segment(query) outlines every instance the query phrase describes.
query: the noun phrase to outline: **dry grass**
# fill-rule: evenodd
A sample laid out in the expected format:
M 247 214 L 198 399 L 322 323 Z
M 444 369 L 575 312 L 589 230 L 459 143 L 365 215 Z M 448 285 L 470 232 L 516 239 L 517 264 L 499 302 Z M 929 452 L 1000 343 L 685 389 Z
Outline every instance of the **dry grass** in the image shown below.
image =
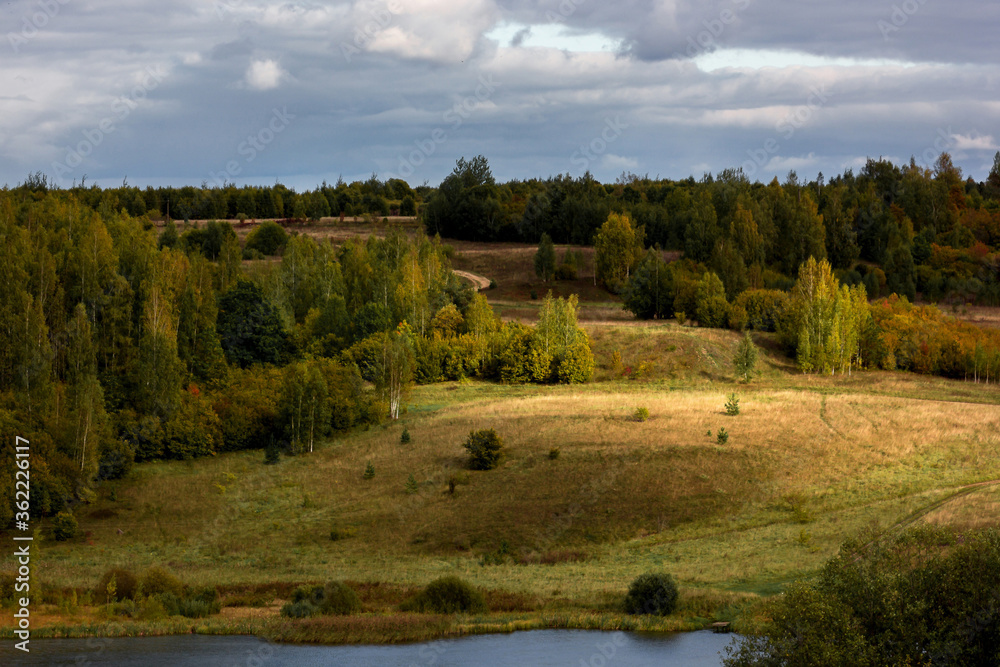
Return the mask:
M 686 587 L 761 591 L 814 570 L 849 536 L 874 519 L 888 526 L 929 508 L 967 484 L 1000 477 L 997 390 L 890 374 L 824 378 L 779 373 L 748 387 L 702 380 L 703 369 L 715 366 L 703 355 L 702 368 L 664 382 L 615 382 L 576 387 L 507 387 L 483 383 L 453 383 L 417 388 L 405 420 L 327 443 L 312 455 L 283 460 L 277 467 L 263 466 L 261 453 L 239 453 L 191 463 L 175 462 L 141 465 L 136 476 L 119 487 L 117 503 L 103 498 L 80 517 L 88 537 L 43 547 L 39 577 L 61 585 L 90 586 L 108 566 L 167 565 L 188 582 L 230 585 L 348 579 L 358 582 L 383 581 L 406 589 L 444 574 L 458 574 L 486 588 L 539 596 L 584 610 L 620 594 L 635 575 L 647 569 L 669 569 Z M 493 426 L 505 437 L 509 456 L 498 470 L 486 472 L 465 471 L 462 444 L 470 429 Z M 985 490 L 940 506 L 924 520 L 996 522 L 996 496 Z M 496 549 L 505 540 L 523 564 L 480 566 L 480 556 Z M 721 364 L 730 334 L 714 331 L 701 342 Z M 742 398 L 739 417 L 724 415 L 725 395 L 735 388 Z M 644 335 L 687 338 L 690 332 L 670 325 Z M 642 424 L 629 419 L 637 406 L 647 406 L 652 417 Z M 722 425 L 731 433 L 727 446 L 717 446 L 713 436 Z M 411 473 L 419 483 L 418 494 L 406 494 L 405 483 Z M 362 479 L 369 459 L 377 470 L 374 479 Z M 406 426 L 413 442 L 400 446 L 399 433 Z M 586 554 L 584 558 L 547 558 L 561 552 Z M 547 456 L 553 446 L 562 450 L 556 461 Z M 455 494 L 449 493 L 448 479 L 457 479 Z M 965 401 L 964 393 L 973 392 L 979 402 Z

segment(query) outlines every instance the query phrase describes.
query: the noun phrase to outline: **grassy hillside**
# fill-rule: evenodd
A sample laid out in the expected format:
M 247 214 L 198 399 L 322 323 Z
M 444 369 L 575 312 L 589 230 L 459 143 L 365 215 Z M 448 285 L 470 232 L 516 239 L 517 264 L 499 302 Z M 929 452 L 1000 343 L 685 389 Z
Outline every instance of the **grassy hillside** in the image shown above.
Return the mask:
M 592 328 L 601 371 L 598 382 L 582 387 L 514 387 L 474 382 L 417 387 L 413 392 L 403 420 L 324 443 L 316 452 L 266 467 L 259 452 L 221 455 L 208 460 L 147 464 L 78 513 L 84 536 L 67 543 L 44 543 L 36 572 L 49 586 L 89 588 L 111 564 L 138 570 L 163 564 L 189 583 L 271 590 L 262 600 L 273 617 L 283 584 L 336 578 L 411 589 L 443 574 L 457 573 L 483 588 L 521 597 L 514 607 L 529 612 L 610 613 L 631 579 L 645 570 L 668 570 L 679 579 L 690 608 L 679 617 L 705 616 L 739 599 L 738 593 L 770 594 L 794 578 L 808 576 L 847 538 L 874 521 L 888 528 L 922 520 L 967 525 L 996 521 L 1000 487 L 987 483 L 1000 478 L 1000 389 L 885 372 L 826 378 L 797 375 L 782 358 L 767 355 L 765 376 L 749 386 L 731 384 L 729 360 L 737 335 L 665 325 Z M 466 471 L 461 443 L 471 429 L 495 427 L 506 441 L 508 456 L 499 469 L 487 472 Z M 651 368 L 644 379 L 613 379 L 607 361 L 612 349 Z M 723 405 L 730 390 L 741 394 L 741 415 L 726 416 Z M 483 556 L 510 553 L 503 565 L 483 565 Z M 639 406 L 649 408 L 649 421 L 631 419 Z M 731 434 L 725 446 L 715 442 L 720 426 Z M 411 473 L 420 485 L 415 494 L 404 488 Z M 362 478 L 369 460 L 377 471 L 373 479 Z M 399 443 L 404 426 L 413 437 L 409 445 Z
M 584 310 L 597 364 L 595 382 L 582 386 L 508 386 L 479 382 L 455 382 L 413 388 L 402 420 L 323 442 L 315 452 L 264 466 L 262 452 L 239 452 L 201 460 L 140 464 L 127 480 L 103 487 L 95 502 L 76 511 L 82 535 L 66 543 L 42 542 L 33 561 L 35 576 L 51 589 L 82 594 L 112 565 L 139 571 L 154 565 L 166 567 L 188 583 L 222 588 L 223 616 L 201 623 L 202 632 L 259 632 L 286 639 L 338 641 L 397 641 L 444 634 L 533 627 L 692 628 L 712 618 L 731 618 L 740 604 L 814 573 L 845 539 L 873 523 L 890 530 L 923 521 L 962 526 L 996 524 L 1000 507 L 1000 388 L 899 373 L 869 372 L 833 377 L 802 376 L 769 336 L 759 336 L 762 376 L 749 385 L 735 384 L 731 361 L 738 334 L 658 322 L 625 322 L 611 298 L 594 294 Z M 277 619 L 277 610 L 295 584 L 345 578 L 359 586 L 367 614 L 360 618 L 291 623 Z M 418 587 L 443 574 L 457 574 L 488 591 L 489 615 L 453 618 L 400 614 L 395 606 Z M 682 609 L 665 621 L 625 619 L 617 606 L 631 579 L 651 569 L 671 572 L 682 586 Z M 98 607 L 58 605 L 58 593 L 39 612 L 33 630 L 49 624 L 53 633 L 120 633 L 187 631 L 191 626 L 112 624 Z M 506 442 L 507 457 L 497 470 L 467 471 L 462 443 L 471 430 L 494 427 Z M 534 285 L 525 267 L 531 254 L 518 249 L 523 261 L 505 269 L 511 289 L 496 300 L 505 316 L 531 318 L 537 303 L 520 292 Z M 476 255 L 460 249 L 458 267 L 488 276 L 512 250 L 500 247 Z M 735 391 L 741 398 L 741 415 L 725 415 L 726 395 Z M 632 419 L 640 406 L 650 411 L 647 422 Z M 720 427 L 730 434 L 725 445 L 716 441 Z M 363 478 L 369 461 L 376 475 Z M 413 439 L 399 442 L 405 427 Z M 406 490 L 410 474 L 418 490 Z

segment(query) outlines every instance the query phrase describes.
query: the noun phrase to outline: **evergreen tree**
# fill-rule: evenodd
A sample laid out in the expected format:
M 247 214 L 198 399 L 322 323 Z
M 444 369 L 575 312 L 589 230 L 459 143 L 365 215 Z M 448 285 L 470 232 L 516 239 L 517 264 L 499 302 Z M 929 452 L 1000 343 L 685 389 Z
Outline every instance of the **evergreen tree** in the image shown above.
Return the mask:
M 547 233 L 543 233 L 536 253 L 534 259 L 534 266 L 535 274 L 545 282 L 549 281 L 554 277 L 556 266 L 556 255 L 554 245 L 551 238 Z
M 279 314 L 272 304 L 264 298 L 263 292 L 257 284 L 242 279 L 219 299 L 219 307 L 216 327 L 223 350 L 229 362 L 245 368 L 254 363 L 282 364 L 287 360 L 292 350 L 291 344 L 283 328 Z
M 756 372 L 756 368 L 758 361 L 758 351 L 752 339 L 750 332 L 746 330 L 738 345 L 733 360 L 734 367 L 738 378 L 745 382 L 749 382 Z

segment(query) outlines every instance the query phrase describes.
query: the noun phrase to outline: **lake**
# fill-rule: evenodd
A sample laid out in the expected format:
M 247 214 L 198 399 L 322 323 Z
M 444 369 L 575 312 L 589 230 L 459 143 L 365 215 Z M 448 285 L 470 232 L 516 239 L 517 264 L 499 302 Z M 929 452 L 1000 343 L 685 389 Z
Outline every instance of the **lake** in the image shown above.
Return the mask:
M 397 646 L 330 646 L 271 644 L 253 637 L 189 635 L 143 638 L 32 640 L 30 655 L 14 650 L 9 639 L 2 651 L 4 665 L 142 666 L 147 667 L 190 667 L 204 665 L 219 667 L 304 667 L 335 665 L 367 667 L 453 667 L 477 665 L 496 667 L 532 667 L 551 666 L 600 667 L 619 666 L 696 667 L 721 665 L 720 653 L 736 636 L 706 631 L 670 634 L 661 634 L 567 630 L 539 630 L 496 635 L 482 635 Z

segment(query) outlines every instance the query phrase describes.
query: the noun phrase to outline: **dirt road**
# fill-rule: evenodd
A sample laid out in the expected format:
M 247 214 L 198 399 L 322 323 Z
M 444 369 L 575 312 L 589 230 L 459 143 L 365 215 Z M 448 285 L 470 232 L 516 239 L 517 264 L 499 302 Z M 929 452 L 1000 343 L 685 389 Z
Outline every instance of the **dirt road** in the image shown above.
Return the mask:
M 453 273 L 472 282 L 477 288 L 478 291 L 489 287 L 491 282 L 490 279 L 480 275 L 465 271 L 453 270 Z

